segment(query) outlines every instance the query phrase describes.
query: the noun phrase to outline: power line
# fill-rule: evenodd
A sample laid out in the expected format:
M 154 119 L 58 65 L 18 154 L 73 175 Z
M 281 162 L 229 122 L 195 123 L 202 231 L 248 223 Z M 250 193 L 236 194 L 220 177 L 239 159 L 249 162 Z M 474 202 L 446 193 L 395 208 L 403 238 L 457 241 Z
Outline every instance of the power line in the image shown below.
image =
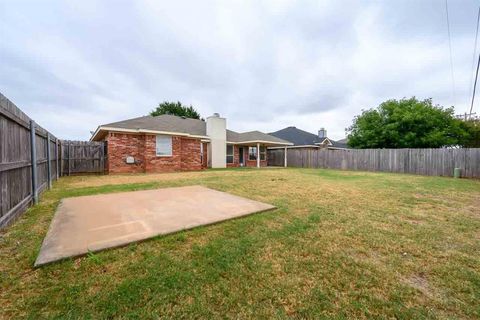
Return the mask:
M 454 106 L 456 101 L 455 84 L 454 71 L 453 64 L 453 60 L 452 49 L 451 40 L 450 25 L 449 21 L 448 4 L 448 0 L 445 0 L 446 17 L 447 21 L 448 39 L 449 44 L 450 60 L 451 71 L 452 85 L 452 92 L 453 104 Z
M 476 90 L 476 86 L 477 82 L 479 69 L 480 65 L 480 53 L 479 56 L 477 64 L 475 80 L 473 88 L 473 91 L 471 105 L 470 112 L 468 113 L 472 114 L 472 113 L 474 102 Z
M 478 35 L 480 20 L 480 5 L 479 8 L 477 16 L 477 21 L 475 37 L 474 48 L 472 61 L 471 74 L 469 86 L 469 91 L 472 90 L 471 92 L 472 92 L 476 89 L 472 88 L 474 71 L 475 69 L 476 54 L 477 44 Z M 471 109 L 470 112 L 471 114 Z

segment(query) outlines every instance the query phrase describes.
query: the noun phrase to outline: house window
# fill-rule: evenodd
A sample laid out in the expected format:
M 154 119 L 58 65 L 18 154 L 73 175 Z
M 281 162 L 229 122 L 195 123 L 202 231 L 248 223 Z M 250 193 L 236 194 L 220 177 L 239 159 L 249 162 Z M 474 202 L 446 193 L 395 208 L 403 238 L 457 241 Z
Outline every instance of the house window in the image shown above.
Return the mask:
M 260 159 L 261 161 L 265 161 L 266 159 L 266 148 L 265 146 L 261 146 L 260 149 Z
M 156 155 L 159 156 L 172 156 L 172 137 L 167 135 L 157 135 L 156 138 Z
M 249 147 L 249 160 L 257 160 L 257 147 Z M 260 149 L 260 160 L 262 161 L 266 160 L 266 148 L 265 146 L 261 146 Z
M 256 160 L 257 158 L 257 147 L 249 147 L 249 160 Z
M 234 149 L 233 145 L 227 145 L 226 148 L 226 163 L 228 163 L 230 164 L 234 163 Z

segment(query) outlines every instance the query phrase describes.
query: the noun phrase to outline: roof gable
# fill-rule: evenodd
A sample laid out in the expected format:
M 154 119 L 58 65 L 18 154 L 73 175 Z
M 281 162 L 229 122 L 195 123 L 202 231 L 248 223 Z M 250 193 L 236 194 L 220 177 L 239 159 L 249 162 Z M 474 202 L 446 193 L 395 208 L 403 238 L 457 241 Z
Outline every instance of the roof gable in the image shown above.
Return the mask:
M 292 142 L 296 146 L 319 146 L 326 143 L 329 147 L 342 148 L 347 148 L 346 143 L 338 142 L 333 140 L 326 137 L 321 138 L 316 135 L 306 131 L 299 129 L 295 127 L 291 126 L 268 134 Z
M 323 138 L 321 138 L 318 140 L 320 141 L 314 144 L 318 145 L 327 145 L 332 146 L 333 144 L 332 140 L 331 140 L 327 137 Z

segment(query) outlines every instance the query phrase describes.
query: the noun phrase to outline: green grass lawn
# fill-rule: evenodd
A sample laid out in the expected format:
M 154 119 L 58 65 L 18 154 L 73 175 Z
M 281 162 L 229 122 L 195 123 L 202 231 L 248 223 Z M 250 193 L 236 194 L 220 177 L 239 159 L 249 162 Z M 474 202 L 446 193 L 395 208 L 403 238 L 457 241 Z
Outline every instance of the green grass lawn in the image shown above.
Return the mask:
M 309 169 L 233 169 L 229 170 L 150 175 L 67 177 L 57 182 L 52 190 L 43 194 L 40 203 L 0 235 L 0 318 L 93 318 L 322 318 L 480 318 L 480 181 L 418 176 Z M 74 196 L 175 186 L 200 185 L 277 205 L 278 209 L 192 230 L 52 264 L 36 270 L 32 267 L 60 199 Z

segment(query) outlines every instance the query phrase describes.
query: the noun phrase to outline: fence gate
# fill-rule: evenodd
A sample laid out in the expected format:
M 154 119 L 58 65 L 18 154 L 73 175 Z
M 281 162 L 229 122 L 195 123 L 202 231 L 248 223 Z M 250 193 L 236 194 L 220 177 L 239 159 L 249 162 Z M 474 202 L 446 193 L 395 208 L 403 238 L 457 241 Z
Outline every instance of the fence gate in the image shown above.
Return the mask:
M 88 173 L 104 173 L 106 160 L 105 143 L 103 142 L 77 141 L 69 141 L 61 140 L 61 175 L 83 174 Z

